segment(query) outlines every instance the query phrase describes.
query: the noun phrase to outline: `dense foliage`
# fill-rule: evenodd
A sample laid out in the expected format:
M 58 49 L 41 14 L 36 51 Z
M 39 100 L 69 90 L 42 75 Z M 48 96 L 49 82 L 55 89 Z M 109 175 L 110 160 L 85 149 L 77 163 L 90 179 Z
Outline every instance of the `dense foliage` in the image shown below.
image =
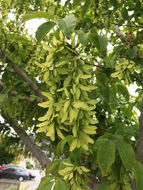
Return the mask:
M 43 178 L 38 190 L 51 189 L 54 184 L 54 190 L 67 189 L 79 190 L 90 189 L 98 189 L 123 190 L 134 189 L 143 190 L 143 185 L 142 179 L 143 175 L 143 157 L 142 153 L 143 143 L 143 112 L 142 101 L 143 73 L 142 64 L 143 58 L 142 33 L 143 23 L 142 17 L 143 3 L 139 0 L 130 0 L 126 1 L 116 0 L 100 0 L 96 1 L 92 0 L 81 0 L 65 1 L 63 6 L 60 0 L 34 1 L 12 1 L 8 5 L 7 0 L 1 1 L 0 55 L 2 63 L 0 67 L 2 80 L 1 85 L 0 105 L 2 116 L 8 115 L 20 124 L 22 128 L 34 137 L 35 141 L 42 142 L 48 142 L 47 151 L 53 155 L 53 160 L 47 171 L 47 175 Z M 40 25 L 36 32 L 35 39 L 28 35 L 24 28 L 24 22 L 36 18 L 46 18 L 45 24 Z M 130 95 L 128 89 L 133 83 L 136 87 L 136 96 Z M 23 70 L 32 81 L 26 79 L 17 69 L 16 65 Z M 9 22 L 8 15 L 12 11 L 16 18 Z M 141 112 L 140 119 L 137 113 Z M 1 132 L 5 133 L 4 128 Z M 32 84 L 35 83 L 37 87 Z
M 7 145 L 10 144 L 11 147 L 11 144 L 12 138 L 7 138 L 7 141 L 5 138 L 4 143 L 1 138 L 0 140 L 0 144 L 1 142 L 0 147 L 0 166 L 4 164 L 6 164 L 10 163 L 15 160 L 16 156 L 16 154 L 11 152 L 10 154 L 10 150 L 9 152 Z M 10 143 L 7 142 L 11 141 L 10 142 Z

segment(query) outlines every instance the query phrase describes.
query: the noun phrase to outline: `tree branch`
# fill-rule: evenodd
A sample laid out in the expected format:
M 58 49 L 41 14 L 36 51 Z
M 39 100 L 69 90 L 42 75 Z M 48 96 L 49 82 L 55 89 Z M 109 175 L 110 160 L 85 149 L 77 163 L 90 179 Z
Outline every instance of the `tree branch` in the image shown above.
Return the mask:
M 136 28 L 140 29 L 143 28 L 143 26 L 131 25 L 122 24 L 114 23 L 109 23 L 111 24 L 119 26 L 128 27 L 132 28 Z
M 143 89 L 143 82 L 141 78 L 136 74 L 136 76 L 134 73 L 134 75 L 130 73 L 131 75 L 132 76 L 133 76 L 136 82 L 138 81 L 142 87 Z
M 75 48 L 74 48 L 68 43 L 64 46 L 67 47 L 68 50 L 76 56 L 80 56 L 80 55 Z M 80 59 L 81 60 L 86 64 L 88 65 L 92 65 L 99 68 L 104 69 L 109 69 L 104 67 L 103 66 L 97 65 L 96 64 L 85 61 L 81 56 Z
M 137 159 L 143 164 L 143 99 L 142 101 L 141 114 L 140 113 L 139 122 L 139 135 L 137 147 L 136 154 Z
M 143 101 L 142 99 L 141 113 L 139 119 L 139 133 L 138 142 L 136 150 L 136 157 L 143 165 Z M 117 36 L 121 37 L 121 40 L 123 36 L 124 38 L 125 34 L 121 31 L 120 31 L 118 27 L 114 27 L 115 31 L 116 29 L 117 35 Z M 143 83 L 141 79 L 137 77 L 133 75 L 133 77 L 135 77 L 136 81 L 140 82 L 140 83 L 143 89 Z
M 9 92 L 8 90 L 8 94 L 11 96 L 17 96 L 18 94 L 18 92 L 14 90 L 10 90 Z M 5 84 L 0 81 L 0 86 L 3 90 L 1 91 L 5 91 L 6 90 L 6 86 L 4 85 Z M 24 97 L 24 101 L 25 100 L 28 102 L 33 102 L 30 98 L 30 97 L 25 95 Z M 37 103 L 41 103 L 40 102 L 37 98 Z
M 118 28 L 120 27 L 114 26 L 113 27 L 114 31 L 115 30 L 118 37 L 121 38 L 125 37 L 125 34 Z
M 0 123 L 0 128 L 8 128 L 11 127 L 5 124 L 1 123 Z
M 5 57 L 5 60 L 6 62 L 11 64 L 16 74 L 18 74 L 26 83 L 27 81 L 27 83 L 34 91 L 36 95 L 40 97 L 45 101 L 46 101 L 49 99 L 43 95 L 38 87 L 27 75 L 21 68 L 17 65 L 16 64 L 8 55 L 1 50 L 0 49 L 0 54 Z
M 43 153 L 39 146 L 35 144 L 31 138 L 27 134 L 23 128 L 19 126 L 17 126 L 16 122 L 11 118 L 10 117 L 7 113 L 6 115 L 2 110 L 2 116 L 10 126 L 11 127 L 12 127 L 23 142 L 29 150 L 33 155 L 39 162 L 42 166 L 44 168 L 49 167 L 50 163 L 51 165 L 51 161 L 47 156 L 47 155 Z M 0 127 L 8 127 L 8 126 L 4 124 L 0 124 Z
M 2 82 L 1 80 L 0 82 L 0 86 L 4 91 L 6 87 L 5 86 Z
M 136 183 L 135 179 L 131 176 L 130 177 L 130 181 L 132 190 L 137 190 Z

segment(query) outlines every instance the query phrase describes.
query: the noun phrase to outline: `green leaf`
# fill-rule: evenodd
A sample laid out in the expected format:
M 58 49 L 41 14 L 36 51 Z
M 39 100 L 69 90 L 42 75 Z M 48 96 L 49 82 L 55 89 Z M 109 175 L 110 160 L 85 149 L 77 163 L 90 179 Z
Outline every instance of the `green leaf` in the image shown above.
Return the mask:
M 87 0 L 89 1 L 85 1 L 85 3 L 82 9 L 82 16 L 84 16 L 90 7 L 91 5 L 91 0 Z
M 63 61 L 59 62 L 56 62 L 55 68 L 56 67 L 61 67 L 65 65 L 65 64 L 69 64 L 68 63 L 67 61 Z
M 102 184 L 98 185 L 98 188 L 96 189 L 101 190 L 111 190 L 110 187 L 110 185 L 106 184 Z
M 73 102 L 73 107 L 78 108 L 85 110 L 89 110 L 88 111 L 95 109 L 95 107 L 93 106 L 91 107 L 86 104 L 86 103 L 79 100 L 75 100 L 77 101 Z M 93 109 L 93 107 L 94 107 L 94 108 Z
M 91 123 L 89 124 L 95 124 L 99 123 L 97 119 L 93 118 L 95 119 L 91 118 L 90 118 L 89 122 Z
M 108 56 L 107 55 L 104 59 L 105 64 L 107 68 L 113 68 L 114 66 L 114 61 L 112 60 L 113 59 Z
M 104 72 L 97 72 L 96 74 L 97 82 L 103 84 L 103 85 L 107 85 L 108 84 L 108 80 L 109 80 L 107 76 Z
M 103 51 L 107 48 L 108 42 L 106 37 L 104 36 L 98 35 L 98 34 L 95 30 L 91 30 L 91 32 L 89 36 L 89 38 L 92 44 L 93 43 L 99 51 L 102 51 L 103 49 Z
M 69 117 L 70 123 L 72 123 L 74 119 L 74 111 L 72 107 L 69 112 Z
M 115 140 L 117 148 L 122 161 L 125 168 L 129 170 L 132 170 L 135 164 L 135 159 L 136 161 L 134 150 L 133 150 L 131 145 L 121 141 L 117 140 L 116 142 Z
M 78 6 L 81 0 L 73 0 L 73 7 L 74 7 Z
M 135 165 L 134 172 L 136 181 L 136 185 L 138 190 L 143 190 L 143 165 L 139 162 L 137 160 Z
M 120 182 L 121 176 L 121 172 L 122 162 L 120 158 L 119 154 L 116 154 L 115 162 L 113 163 L 112 168 L 112 174 L 116 181 L 116 182 Z
M 128 10 L 124 7 L 121 12 L 122 16 L 124 19 L 128 20 L 128 16 L 129 18 L 128 14 Z
M 70 147 L 70 152 L 72 152 L 77 146 L 77 139 L 75 139 L 77 138 L 73 139 L 71 144 Z
M 64 18 L 57 21 L 57 23 L 60 29 L 64 32 L 66 36 L 70 36 L 72 33 L 75 27 L 76 21 L 76 19 L 74 15 L 72 14 L 70 15 L 69 15 Z
M 56 23 L 55 23 L 51 21 L 47 22 L 46 22 L 39 26 L 36 32 L 36 38 L 38 42 L 44 39 L 44 38 L 50 30 L 54 27 Z
M 99 35 L 98 38 L 100 46 L 100 50 L 105 50 L 107 48 L 108 42 L 106 37 L 104 36 Z
M 62 120 L 61 121 L 62 123 L 67 120 L 68 116 L 68 112 L 64 112 L 66 113 L 62 116 Z
M 105 141 L 108 141 L 108 139 L 103 136 L 100 136 L 96 141 L 95 145 L 95 149 L 99 149 L 101 143 Z
M 138 49 L 135 45 L 134 47 L 133 47 L 128 50 L 128 54 L 130 58 L 135 57 L 137 55 Z
M 92 75 L 83 75 L 85 74 L 79 76 L 81 77 L 79 78 L 84 79 L 88 79 L 92 77 Z
M 53 142 L 55 139 L 55 127 L 53 122 L 50 126 L 49 124 L 48 133 L 47 131 L 46 136 L 50 137 Z
M 58 180 L 57 180 L 54 187 L 54 190 L 69 190 L 69 189 L 66 182 L 62 179 Z
M 49 175 L 53 174 L 53 175 L 57 173 L 58 173 L 60 162 L 61 164 L 61 160 L 56 160 L 51 163 L 49 169 L 48 167 L 47 175 L 48 175 L 51 174 Z
M 85 33 L 81 30 L 77 31 L 78 36 L 81 43 L 81 44 L 86 45 L 88 43 L 89 39 L 88 37 L 89 33 Z
M 81 84 L 79 84 L 79 88 L 83 90 L 84 91 L 88 91 L 89 92 L 93 90 L 97 89 L 97 86 L 93 85 L 85 86 Z
M 89 104 L 96 104 L 100 101 L 96 99 L 95 99 L 91 99 L 86 102 Z
M 127 88 L 125 88 L 127 87 L 122 84 L 117 84 L 117 89 L 118 93 L 123 95 L 125 97 L 126 101 L 129 101 L 129 93 Z
M 63 87 L 64 86 L 65 87 L 69 86 L 72 79 L 72 75 L 69 75 L 64 81 Z
M 75 94 L 75 98 L 78 99 L 80 98 L 80 95 L 81 93 L 79 88 L 76 88 Z
M 49 92 L 43 92 L 41 93 L 49 99 L 49 100 L 53 100 L 53 95 Z
M 63 111 L 65 114 L 70 104 L 70 100 L 69 100 L 65 102 Z
M 90 42 L 94 44 L 97 49 L 100 50 L 100 44 L 99 43 L 97 31 L 94 30 L 96 29 L 92 30 L 91 29 L 91 33 L 89 35 Z
M 40 103 L 38 103 L 38 106 L 45 108 L 48 108 L 50 104 L 50 102 L 48 101 Z
M 8 98 L 7 94 L 0 94 L 0 106 L 2 104 L 3 106 L 4 101 Z
M 40 128 L 36 130 L 37 133 L 45 131 L 48 129 L 48 126 L 42 126 L 44 127 L 40 127 Z
M 115 144 L 111 141 L 104 139 L 104 141 L 103 139 L 99 145 L 98 149 L 97 158 L 99 166 L 99 167 L 101 170 L 104 176 L 107 175 L 110 167 L 113 163 L 115 159 Z
M 37 18 L 43 18 L 50 19 L 54 19 L 54 15 L 52 15 L 46 12 L 35 12 L 28 14 L 23 17 L 23 20 L 26 21 Z
M 110 90 L 108 85 L 104 86 L 103 84 L 98 84 L 99 89 L 101 94 L 104 98 L 106 101 L 107 102 L 109 102 L 110 94 Z
M 143 59 L 143 51 L 141 50 L 139 50 L 138 53 L 138 57 L 142 59 Z
M 118 101 L 116 93 L 117 93 L 116 86 L 114 85 L 113 84 L 110 88 L 110 104 L 113 109 L 116 109 L 116 104 L 117 106 Z
M 38 190 L 46 190 L 44 189 L 48 190 L 51 190 L 52 187 L 54 183 L 55 182 L 51 180 L 53 180 L 53 177 L 48 175 L 47 175 L 41 179 L 41 182 L 37 189 Z
M 66 142 L 67 143 L 66 139 L 64 139 L 60 141 L 57 146 L 57 152 L 59 155 L 64 153 L 63 152 Z

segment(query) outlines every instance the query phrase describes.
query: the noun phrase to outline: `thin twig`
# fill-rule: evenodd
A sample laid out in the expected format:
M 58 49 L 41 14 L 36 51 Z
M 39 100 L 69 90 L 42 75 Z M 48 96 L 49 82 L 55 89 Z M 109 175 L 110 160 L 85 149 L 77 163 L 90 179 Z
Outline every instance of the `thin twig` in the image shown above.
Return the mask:
M 80 56 L 80 55 L 75 48 L 74 48 L 68 43 L 67 42 L 66 46 L 70 52 L 74 54 L 76 56 Z M 109 69 L 104 67 L 103 66 L 97 65 L 96 64 L 85 61 L 84 59 L 80 57 L 80 61 L 81 59 L 85 64 L 90 65 L 103 69 Z
M 112 24 L 119 26 L 128 27 L 139 28 L 143 28 L 143 26 L 131 25 L 122 24 L 114 23 L 109 23 Z

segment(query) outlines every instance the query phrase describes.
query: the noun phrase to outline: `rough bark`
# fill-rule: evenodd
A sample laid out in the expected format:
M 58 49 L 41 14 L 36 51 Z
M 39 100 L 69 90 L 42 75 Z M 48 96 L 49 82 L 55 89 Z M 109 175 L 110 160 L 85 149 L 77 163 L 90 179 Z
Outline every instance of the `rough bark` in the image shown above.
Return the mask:
M 11 127 L 13 128 L 19 137 L 23 142 L 29 150 L 33 155 L 39 162 L 43 168 L 47 168 L 50 165 L 51 161 L 42 151 L 39 146 L 35 144 L 29 135 L 27 135 L 27 134 L 23 128 L 19 126 L 17 126 L 16 122 L 11 118 L 7 115 L 5 115 L 2 111 L 2 115 L 3 117 L 7 122 L 10 126 Z M 4 124 L 0 124 L 0 127 L 8 127 L 8 126 Z
M 130 181 L 132 190 L 137 190 L 135 178 L 134 179 L 131 175 L 130 177 Z
M 138 143 L 136 152 L 136 156 L 137 160 L 139 160 L 143 165 L 143 100 L 142 102 L 141 113 L 139 119 L 139 132 Z

